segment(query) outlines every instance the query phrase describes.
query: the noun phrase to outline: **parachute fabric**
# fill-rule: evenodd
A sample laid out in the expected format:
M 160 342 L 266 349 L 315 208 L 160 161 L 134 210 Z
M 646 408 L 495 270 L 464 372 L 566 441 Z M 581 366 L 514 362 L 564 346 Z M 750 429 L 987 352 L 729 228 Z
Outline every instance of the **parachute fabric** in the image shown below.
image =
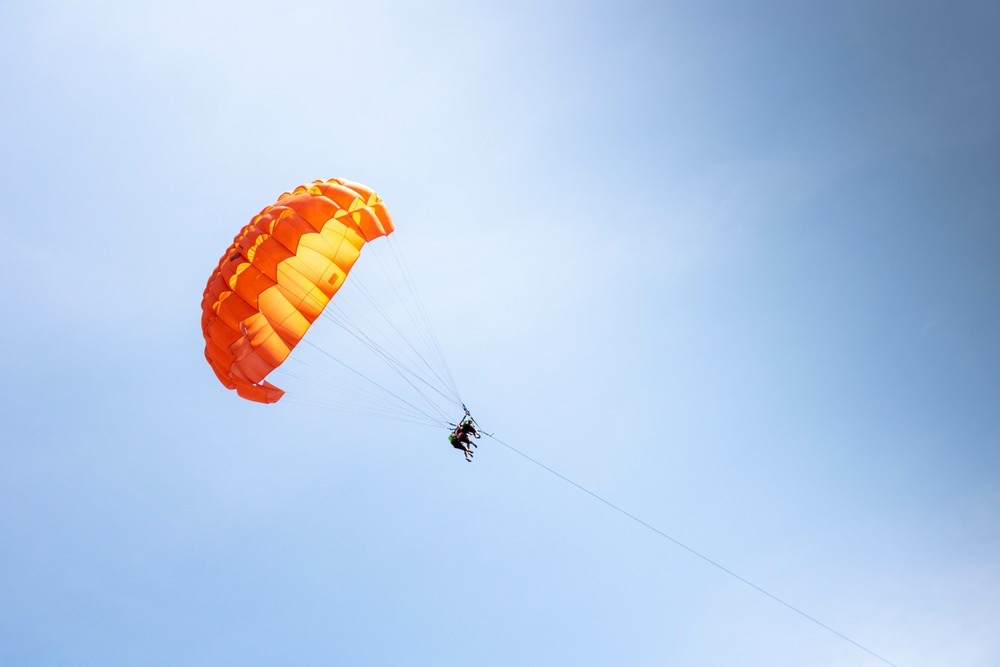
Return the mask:
M 281 195 L 275 203 L 266 207 L 240 230 L 212 273 L 203 294 L 201 324 L 206 343 L 205 356 L 221 383 L 245 399 L 265 403 L 278 402 L 285 392 L 264 379 L 283 362 L 343 284 L 365 243 L 394 232 L 391 216 L 379 196 L 366 186 L 339 178 L 303 185 Z

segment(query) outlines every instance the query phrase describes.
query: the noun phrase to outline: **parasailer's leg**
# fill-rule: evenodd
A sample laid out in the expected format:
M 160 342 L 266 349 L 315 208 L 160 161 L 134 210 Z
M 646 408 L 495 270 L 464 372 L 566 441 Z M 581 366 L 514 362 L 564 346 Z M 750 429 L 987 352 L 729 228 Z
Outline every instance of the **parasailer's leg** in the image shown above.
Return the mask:
M 453 433 L 449 435 L 449 440 L 454 448 L 462 450 L 465 455 L 467 461 L 471 462 L 471 458 L 473 454 L 467 443 L 470 443 L 464 434 L 457 436 Z

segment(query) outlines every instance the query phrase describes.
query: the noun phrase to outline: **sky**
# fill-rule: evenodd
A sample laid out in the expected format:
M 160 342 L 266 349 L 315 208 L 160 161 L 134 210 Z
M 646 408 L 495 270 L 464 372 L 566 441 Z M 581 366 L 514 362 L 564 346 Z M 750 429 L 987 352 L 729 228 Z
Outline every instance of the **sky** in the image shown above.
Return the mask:
M 0 1 L 0 238 L 4 260 L 0 338 L 0 663 L 16 665 L 492 665 L 865 666 L 885 663 L 487 437 L 470 466 L 438 430 L 282 402 L 268 406 L 243 401 L 220 385 L 204 360 L 199 305 L 208 276 L 237 231 L 261 208 L 300 183 L 340 176 L 370 185 L 383 196 L 461 395 L 487 432 L 899 667 L 1000 664 L 1000 81 L 1000 7 L 990 2 L 441 2 L 15 1 Z

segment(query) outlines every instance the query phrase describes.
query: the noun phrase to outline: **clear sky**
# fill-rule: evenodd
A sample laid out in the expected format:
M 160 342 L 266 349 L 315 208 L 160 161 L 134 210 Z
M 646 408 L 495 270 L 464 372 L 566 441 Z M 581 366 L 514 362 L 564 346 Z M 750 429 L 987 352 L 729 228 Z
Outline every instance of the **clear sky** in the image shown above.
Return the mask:
M 1000 127 L 1000 5 L 988 2 L 723 2 L 610 3 L 81 1 L 0 1 L 0 241 L 2 248 L 0 416 L 0 663 L 14 665 L 494 665 L 867 666 L 881 662 L 493 442 L 484 441 L 472 466 L 434 430 L 287 404 L 252 405 L 222 388 L 204 361 L 199 302 L 209 273 L 238 229 L 281 192 L 309 180 L 342 176 L 374 186 L 387 201 L 462 395 L 485 427 L 510 444 L 903 667 L 1000 665 Z

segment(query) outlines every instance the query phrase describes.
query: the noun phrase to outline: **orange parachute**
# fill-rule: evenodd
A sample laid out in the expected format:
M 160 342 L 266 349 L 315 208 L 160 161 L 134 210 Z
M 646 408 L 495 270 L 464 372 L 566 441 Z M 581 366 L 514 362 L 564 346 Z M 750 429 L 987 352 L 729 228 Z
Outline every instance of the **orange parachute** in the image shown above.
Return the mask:
M 202 302 L 202 327 L 206 343 L 205 356 L 220 381 L 245 399 L 265 403 L 277 402 L 285 392 L 264 379 L 284 361 L 342 285 L 365 243 L 392 233 L 394 227 L 388 211 L 377 194 L 364 185 L 337 178 L 297 187 L 293 192 L 282 194 L 274 204 L 266 207 L 239 232 L 208 280 Z

